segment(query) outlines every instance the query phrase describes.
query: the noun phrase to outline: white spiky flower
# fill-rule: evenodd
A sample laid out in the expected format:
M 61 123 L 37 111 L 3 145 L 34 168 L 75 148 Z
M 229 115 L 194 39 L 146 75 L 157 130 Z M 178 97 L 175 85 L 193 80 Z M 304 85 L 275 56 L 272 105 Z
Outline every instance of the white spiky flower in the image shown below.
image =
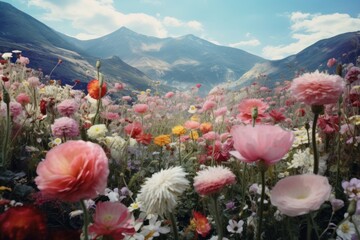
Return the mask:
M 142 209 L 144 211 L 148 214 L 158 214 L 163 217 L 167 213 L 172 212 L 175 208 L 177 204 L 177 200 L 180 195 L 188 188 L 189 182 L 186 178 L 187 173 L 183 169 L 182 167 L 176 166 L 153 174 L 151 178 L 147 178 L 145 182 L 142 186 L 140 191 L 137 197 L 137 202 L 141 203 Z

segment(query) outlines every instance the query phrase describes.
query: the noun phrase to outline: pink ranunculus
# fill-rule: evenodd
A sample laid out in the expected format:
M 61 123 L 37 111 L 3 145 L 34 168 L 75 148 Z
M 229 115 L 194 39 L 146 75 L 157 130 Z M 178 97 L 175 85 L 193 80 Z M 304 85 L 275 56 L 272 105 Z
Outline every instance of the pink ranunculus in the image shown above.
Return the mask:
M 169 92 L 165 94 L 165 98 L 172 98 L 174 96 L 174 92 Z
M 231 132 L 230 132 L 233 138 L 235 151 L 231 151 L 230 153 L 240 160 L 250 163 L 255 162 L 261 160 L 267 165 L 271 165 L 277 162 L 288 152 L 291 147 L 294 140 L 294 136 L 292 132 L 283 130 L 281 127 L 272 125 L 257 125 L 253 128 L 251 125 L 243 126 L 237 125 L 232 127 Z
M 28 104 L 28 102 L 29 104 L 31 100 L 29 96 L 25 93 L 21 93 L 16 97 L 16 101 L 22 105 L 24 106 Z
M 10 103 L 10 113 L 13 118 L 17 118 L 23 111 L 23 108 L 21 104 L 17 102 L 13 101 L 11 102 Z
M 69 138 L 78 136 L 80 134 L 79 127 L 79 126 L 76 120 L 73 119 L 68 117 L 60 117 L 62 118 L 55 119 L 54 124 L 51 125 L 51 128 L 53 136 L 58 137 L 65 137 Z
M 245 123 L 251 123 L 252 119 L 252 112 L 254 108 L 257 108 L 258 114 L 257 121 L 259 121 L 263 118 L 266 117 L 265 111 L 269 108 L 269 105 L 264 102 L 260 99 L 246 99 L 242 101 L 241 101 L 238 107 L 240 114 L 236 117 L 241 120 Z
M 224 107 L 219 108 L 214 111 L 214 114 L 217 118 L 218 116 L 222 116 L 226 115 L 226 114 L 228 110 L 226 106 Z
M 36 171 L 38 176 L 35 179 L 38 189 L 42 191 L 45 197 L 46 196 L 69 202 L 76 202 L 85 199 L 89 199 L 97 197 L 99 193 L 103 193 L 107 184 L 107 179 L 109 174 L 108 159 L 103 149 L 97 144 L 80 140 L 76 141 L 68 141 L 53 148 L 47 153 L 45 159 L 39 163 Z
M 142 114 L 146 113 L 149 109 L 149 106 L 146 104 L 137 104 L 133 106 L 134 113 L 135 112 L 141 114 Z
M 327 66 L 330 68 L 335 65 L 337 61 L 336 60 L 335 58 L 330 58 L 327 62 Z
M 196 192 L 200 195 L 209 195 L 220 192 L 225 186 L 231 185 L 235 183 L 236 181 L 236 176 L 233 174 L 229 168 L 220 165 L 213 167 L 209 167 L 205 169 L 198 172 L 197 173 L 197 174 L 194 178 L 194 184 L 193 184 Z
M 329 200 L 331 192 L 331 186 L 328 181 L 327 177 L 322 176 L 318 175 L 309 174 L 300 175 L 290 176 L 283 179 L 276 183 L 276 184 L 272 190 L 270 196 L 271 204 L 277 207 L 282 214 L 292 217 L 306 214 L 312 211 L 318 210 L 325 201 Z
M 203 111 L 207 111 L 211 110 L 216 106 L 216 102 L 209 100 L 208 100 L 204 102 L 202 109 Z
M 309 105 L 322 105 L 336 103 L 343 92 L 345 85 L 344 80 L 340 76 L 336 75 L 330 75 L 325 73 L 321 73 L 318 71 L 311 73 L 306 73 L 301 76 L 294 79 L 289 90 L 290 90 L 293 97 L 298 101 L 303 102 Z
M 31 77 L 27 79 L 27 81 L 31 87 L 35 87 L 34 88 L 40 85 L 40 81 L 38 77 Z
M 200 127 L 200 123 L 196 121 L 188 120 L 190 121 L 186 121 L 184 124 L 184 127 L 188 129 L 194 130 L 199 128 Z
M 350 83 L 352 83 L 360 79 L 360 67 L 352 66 L 348 71 L 346 75 L 345 74 L 345 79 Z
M 89 232 L 91 235 L 95 235 L 94 240 L 101 236 L 111 237 L 111 239 L 118 240 L 124 239 L 124 234 L 133 235 L 135 232 L 134 226 L 132 225 L 130 212 L 126 206 L 119 202 L 97 202 L 94 218 L 94 223 L 89 226 Z
M 67 116 L 68 117 L 74 114 L 79 108 L 79 104 L 73 99 L 66 99 L 61 102 L 61 103 L 57 105 L 57 109 L 59 113 L 63 116 Z

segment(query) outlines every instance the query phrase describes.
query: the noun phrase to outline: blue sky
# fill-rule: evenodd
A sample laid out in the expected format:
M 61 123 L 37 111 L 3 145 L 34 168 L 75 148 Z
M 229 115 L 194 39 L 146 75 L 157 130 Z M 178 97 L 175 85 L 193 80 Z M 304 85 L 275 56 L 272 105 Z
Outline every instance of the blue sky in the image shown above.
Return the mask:
M 303 49 L 321 39 L 331 37 L 341 33 L 360 30 L 360 0 L 225 0 L 89 0 L 4 0 L 58 31 L 82 39 L 90 39 L 105 35 L 123 26 L 142 34 L 158 37 L 175 37 L 187 34 L 192 34 L 217 44 L 227 46 L 236 47 L 268 59 L 279 59 L 297 53 Z

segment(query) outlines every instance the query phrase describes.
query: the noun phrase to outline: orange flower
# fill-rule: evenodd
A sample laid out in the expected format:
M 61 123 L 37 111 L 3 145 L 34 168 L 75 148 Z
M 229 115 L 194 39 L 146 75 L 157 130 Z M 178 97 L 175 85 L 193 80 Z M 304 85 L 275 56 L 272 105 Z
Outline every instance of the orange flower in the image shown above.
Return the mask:
M 160 135 L 154 138 L 154 143 L 159 146 L 161 146 L 161 147 L 170 143 L 171 141 L 170 135 Z
M 191 220 L 191 225 L 196 226 L 196 232 L 202 236 L 202 237 L 206 237 L 209 233 L 211 229 L 210 225 L 207 218 L 199 212 L 195 211 L 193 211 L 193 217 Z
M 204 134 L 208 133 L 208 132 L 212 131 L 212 124 L 208 122 L 205 122 L 201 124 L 200 127 L 200 131 Z
M 102 84 L 101 95 L 99 98 L 99 92 L 100 88 L 99 84 L 99 80 L 95 79 L 93 79 L 88 83 L 87 88 L 89 94 L 93 99 L 97 99 L 97 100 L 101 98 L 106 95 L 107 89 L 106 84 L 104 83 Z
M 181 125 L 178 125 L 172 128 L 172 132 L 173 134 L 178 136 L 183 135 L 186 133 L 186 129 Z

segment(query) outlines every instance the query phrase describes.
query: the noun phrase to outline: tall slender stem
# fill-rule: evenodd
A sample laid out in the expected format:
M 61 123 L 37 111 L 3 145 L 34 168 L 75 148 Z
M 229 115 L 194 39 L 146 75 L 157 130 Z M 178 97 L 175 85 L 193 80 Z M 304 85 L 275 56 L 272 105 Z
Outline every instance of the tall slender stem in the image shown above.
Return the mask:
M 175 240 L 179 240 L 179 234 L 178 232 L 176 219 L 173 213 L 171 211 L 169 214 L 170 219 L 173 232 L 174 238 Z
M 311 240 L 311 234 L 312 230 L 311 217 L 310 212 L 307 216 L 307 238 L 305 239 L 310 240 Z
M 263 204 L 265 196 L 265 176 L 266 168 L 262 166 L 260 166 L 261 184 L 262 184 L 261 195 L 259 211 L 258 226 L 257 236 L 257 240 L 260 240 L 261 238 L 262 231 L 263 215 Z
M 5 167 L 7 158 L 8 148 L 8 143 L 10 136 L 9 137 L 10 129 L 10 103 L 6 103 L 7 114 L 6 115 L 6 121 L 5 132 L 2 149 L 2 162 L 0 167 Z
M 84 200 L 80 200 L 80 202 L 83 212 L 83 220 L 84 218 L 83 230 L 84 240 L 89 240 L 88 233 L 89 217 L 89 215 L 86 207 L 85 202 Z
M 216 228 L 218 236 L 218 240 L 222 240 L 223 238 L 223 234 L 222 223 L 221 216 L 219 210 L 220 210 L 218 204 L 217 197 L 216 193 L 215 195 L 211 196 L 211 201 L 215 216 L 214 216 L 215 218 Z
M 316 130 L 317 122 L 319 115 L 323 110 L 325 108 L 322 106 L 315 105 L 311 106 L 312 111 L 314 114 L 314 118 L 312 126 L 312 143 L 314 159 L 314 167 L 313 172 L 314 174 L 318 174 L 319 168 L 319 158 L 317 149 L 316 136 Z

